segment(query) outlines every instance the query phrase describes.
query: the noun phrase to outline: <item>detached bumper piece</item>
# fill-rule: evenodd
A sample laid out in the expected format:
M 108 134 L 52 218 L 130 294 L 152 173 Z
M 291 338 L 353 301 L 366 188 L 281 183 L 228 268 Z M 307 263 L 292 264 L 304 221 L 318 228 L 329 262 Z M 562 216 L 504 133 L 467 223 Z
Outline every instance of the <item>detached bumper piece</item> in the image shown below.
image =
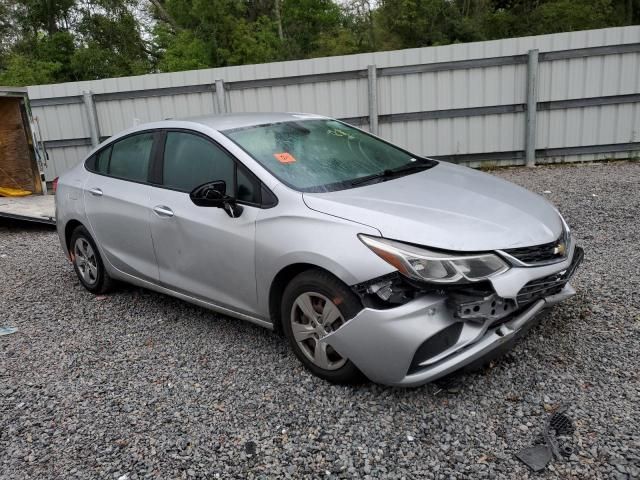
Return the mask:
M 537 472 L 543 470 L 554 457 L 559 460 L 570 456 L 573 452 L 573 448 L 566 442 L 561 448 L 558 441 L 560 439 L 568 439 L 573 433 L 575 429 L 572 420 L 564 412 L 568 409 L 565 405 L 547 419 L 542 435 L 537 444 L 526 448 L 516 453 L 516 457 L 533 470 Z M 545 443 L 540 443 L 541 439 Z

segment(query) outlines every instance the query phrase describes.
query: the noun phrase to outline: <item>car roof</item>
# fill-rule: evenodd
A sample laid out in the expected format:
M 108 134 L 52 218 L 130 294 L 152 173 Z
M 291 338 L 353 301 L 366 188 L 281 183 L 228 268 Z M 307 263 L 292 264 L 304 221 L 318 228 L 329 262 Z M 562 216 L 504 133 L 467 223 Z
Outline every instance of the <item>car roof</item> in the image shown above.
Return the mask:
M 286 113 L 272 112 L 270 113 L 236 113 L 230 114 L 210 115 L 180 119 L 182 121 L 197 123 L 201 124 L 219 131 L 222 131 L 259 125 L 311 119 L 318 119 L 327 118 L 319 115 L 302 113 Z

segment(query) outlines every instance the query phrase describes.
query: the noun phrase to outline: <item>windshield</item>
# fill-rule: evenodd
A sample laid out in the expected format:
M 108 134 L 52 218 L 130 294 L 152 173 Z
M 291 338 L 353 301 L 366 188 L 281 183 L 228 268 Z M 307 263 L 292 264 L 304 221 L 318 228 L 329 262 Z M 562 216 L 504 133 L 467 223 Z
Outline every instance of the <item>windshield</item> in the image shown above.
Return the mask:
M 385 179 L 393 177 L 389 174 L 392 170 L 424 163 L 432 163 L 427 160 L 417 158 L 399 148 L 385 142 L 336 120 L 322 119 L 293 121 L 234 129 L 221 132 L 242 148 L 281 181 L 300 191 L 317 192 L 337 190 L 354 187 L 359 183 L 351 184 L 356 180 L 386 174 Z M 405 174 L 413 171 L 408 168 Z

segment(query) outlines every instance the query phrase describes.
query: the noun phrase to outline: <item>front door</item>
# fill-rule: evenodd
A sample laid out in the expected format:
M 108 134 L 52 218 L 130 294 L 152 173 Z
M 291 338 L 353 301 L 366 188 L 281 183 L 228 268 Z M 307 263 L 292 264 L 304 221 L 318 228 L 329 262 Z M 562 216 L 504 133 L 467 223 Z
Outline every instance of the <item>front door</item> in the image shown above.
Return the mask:
M 229 154 L 207 138 L 196 134 L 183 131 L 168 131 L 166 136 L 162 166 L 162 186 L 154 187 L 151 197 L 150 221 L 153 243 L 159 268 L 160 283 L 173 290 L 241 312 L 251 314 L 255 312 L 257 301 L 255 274 L 255 221 L 260 207 L 250 205 L 258 187 Z M 227 186 L 227 194 L 236 196 L 245 201 L 244 210 L 239 217 L 232 218 L 222 208 L 198 207 L 190 201 L 189 192 L 201 184 L 223 179 Z

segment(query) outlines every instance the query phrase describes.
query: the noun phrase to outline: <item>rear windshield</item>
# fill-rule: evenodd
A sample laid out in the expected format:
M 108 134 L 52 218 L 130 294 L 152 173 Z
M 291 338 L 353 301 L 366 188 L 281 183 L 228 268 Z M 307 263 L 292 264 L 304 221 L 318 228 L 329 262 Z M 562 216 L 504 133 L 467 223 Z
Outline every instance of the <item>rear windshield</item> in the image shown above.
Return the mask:
M 228 130 L 222 132 L 254 158 L 282 182 L 300 191 L 317 192 L 338 190 L 353 187 L 352 182 L 357 179 L 377 174 L 416 162 L 416 157 L 401 149 L 336 120 L 324 119 L 293 121 Z

